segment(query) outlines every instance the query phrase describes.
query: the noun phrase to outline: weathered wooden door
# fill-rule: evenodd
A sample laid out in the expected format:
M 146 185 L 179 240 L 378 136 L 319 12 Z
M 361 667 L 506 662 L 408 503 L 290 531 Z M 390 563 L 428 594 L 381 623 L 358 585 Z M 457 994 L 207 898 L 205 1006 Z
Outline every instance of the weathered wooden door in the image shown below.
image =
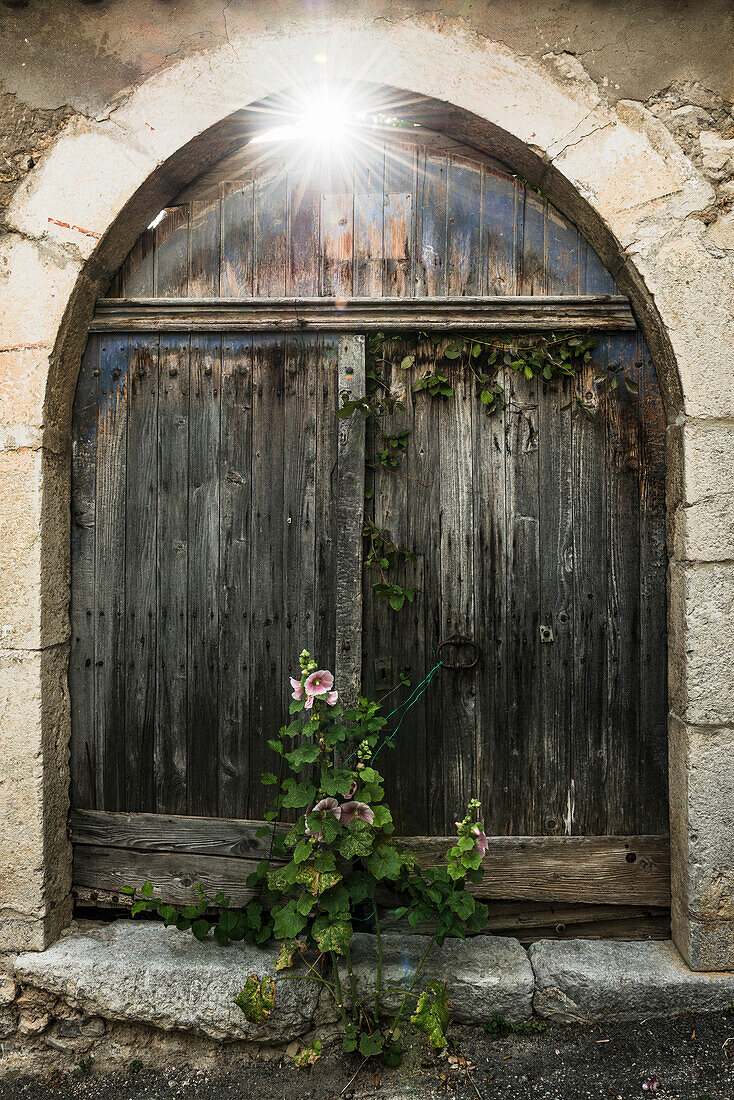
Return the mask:
M 97 310 L 78 384 L 74 416 L 72 591 L 72 817 L 76 887 L 112 888 L 146 866 L 166 896 L 184 898 L 198 878 L 242 901 L 249 860 L 260 854 L 253 824 L 269 802 L 258 775 L 275 764 L 265 739 L 285 717 L 287 679 L 303 647 L 381 700 L 405 675 L 416 686 L 437 662 L 476 661 L 469 670 L 442 669 L 402 721 L 393 754 L 382 758 L 399 831 L 431 837 L 451 832 L 469 797 L 480 796 L 495 855 L 484 888 L 490 898 L 665 905 L 667 900 L 666 684 L 663 412 L 655 372 L 627 303 L 589 244 L 548 202 L 488 157 L 436 140 L 430 147 L 367 143 L 328 164 L 243 151 L 198 179 L 138 241 Z M 553 389 L 510 373 L 505 408 L 488 417 L 466 363 L 451 365 L 452 398 L 431 399 L 411 383 L 436 363 L 433 343 L 422 343 L 410 373 L 396 368 L 387 383 L 405 405 L 380 427 L 336 418 L 341 391 L 364 392 L 364 333 L 477 330 L 492 338 L 570 329 L 599 333 L 595 361 L 575 384 Z M 417 555 L 395 578 L 418 589 L 415 601 L 397 613 L 374 594 L 372 572 L 361 570 L 359 531 L 368 518 Z M 595 371 L 616 362 L 637 382 L 640 396 L 600 390 Z M 376 459 L 385 431 L 410 432 L 399 467 L 385 470 Z M 576 397 L 598 406 L 595 420 L 571 415 Z M 472 645 L 440 645 L 459 634 Z
M 352 552 L 351 587 L 356 595 L 360 564 L 353 551 L 360 532 L 361 479 L 352 477 L 355 454 L 361 471 L 364 455 L 359 435 L 340 436 L 336 414 L 339 387 L 354 376 L 363 342 L 351 337 L 224 334 L 209 336 L 179 334 L 90 337 L 79 380 L 74 430 L 73 640 L 70 677 L 74 714 L 73 805 L 85 809 L 261 818 L 271 802 L 258 777 L 272 766 L 266 739 L 287 720 L 287 677 L 298 674 L 298 653 L 306 646 L 332 669 L 337 659 L 336 561 Z
M 598 405 L 593 420 L 573 407 L 574 389 L 570 382 L 552 387 L 509 370 L 503 379 L 506 407 L 490 413 L 477 398 L 477 381 L 467 361 L 439 361 L 455 392 L 448 398 L 411 390 L 412 376 L 436 370 L 437 351 L 429 340 L 419 346 L 417 365 L 405 376 L 399 340 L 394 344 L 392 386 L 406 405 L 370 434 L 369 513 L 375 525 L 418 556 L 390 571 L 387 579 L 419 591 L 398 613 L 371 591 L 383 579 L 378 569 L 364 570 L 364 691 L 393 707 L 401 677 L 419 685 L 437 661 L 470 669 L 444 667 L 404 715 L 391 757 L 383 757 L 388 795 L 399 830 L 406 834 L 449 834 L 472 796 L 481 798 L 485 822 L 494 835 L 623 835 L 664 832 L 667 827 L 665 705 L 665 609 L 664 423 L 655 376 L 646 349 L 635 332 L 603 337 L 576 390 Z M 640 394 L 634 397 L 622 386 L 611 393 L 595 377 L 609 365 L 620 365 Z M 379 462 L 385 436 L 408 430 L 404 450 L 395 467 Z

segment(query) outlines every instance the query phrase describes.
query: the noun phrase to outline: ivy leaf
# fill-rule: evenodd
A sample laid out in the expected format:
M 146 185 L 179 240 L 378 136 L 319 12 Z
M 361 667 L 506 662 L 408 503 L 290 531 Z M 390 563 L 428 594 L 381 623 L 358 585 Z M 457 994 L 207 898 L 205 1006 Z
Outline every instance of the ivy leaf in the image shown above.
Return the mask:
M 248 977 L 244 989 L 234 998 L 234 1002 L 242 1011 L 249 1022 L 260 1025 L 270 1016 L 274 1008 L 275 996 L 275 982 L 267 975 L 261 979 L 255 974 Z
M 339 955 L 345 954 L 353 933 L 351 921 L 339 919 L 335 920 L 324 915 L 317 918 L 312 926 L 311 932 L 320 950 L 324 953 L 332 951 Z
M 411 1018 L 411 1023 L 420 1031 L 424 1032 L 435 1049 L 439 1049 L 447 1045 L 446 1031 L 450 1020 L 450 1004 L 445 986 L 441 982 L 433 981 L 428 983 L 427 989 L 420 994 L 415 1012 Z

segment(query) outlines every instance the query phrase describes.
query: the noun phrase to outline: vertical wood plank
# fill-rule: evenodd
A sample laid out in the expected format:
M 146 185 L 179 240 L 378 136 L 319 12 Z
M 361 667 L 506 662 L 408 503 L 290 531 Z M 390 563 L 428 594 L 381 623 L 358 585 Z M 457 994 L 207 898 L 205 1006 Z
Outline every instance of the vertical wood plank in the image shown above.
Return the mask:
M 300 678 L 299 653 L 305 648 L 314 653 L 315 645 L 316 559 L 315 546 L 317 447 L 317 377 L 320 366 L 320 340 L 307 335 L 288 337 L 285 347 L 284 414 L 284 448 L 282 553 L 281 658 L 281 691 L 284 698 L 288 684 L 287 677 Z
M 220 550 L 219 667 L 219 757 L 218 802 L 220 816 L 245 818 L 247 814 L 250 784 L 259 784 L 259 775 L 251 775 L 250 764 L 250 641 L 252 628 L 250 578 L 252 471 L 252 335 L 223 334 L 222 340 L 221 440 L 220 465 Z
M 483 171 L 482 192 L 482 253 L 483 265 L 482 292 L 491 295 L 506 295 L 517 294 L 518 273 L 517 264 L 518 217 L 522 207 L 522 185 L 516 180 L 498 172 L 490 166 L 486 166 Z
M 564 833 L 571 783 L 571 727 L 573 688 L 573 549 L 572 420 L 570 407 L 571 387 L 569 381 L 559 381 L 549 388 L 538 381 L 539 478 L 540 614 L 539 681 L 543 787 L 537 824 L 539 833 Z M 546 205 L 545 212 L 545 292 L 553 295 L 578 294 L 579 275 L 578 231 Z
M 383 212 L 388 200 L 385 194 L 385 169 L 386 151 L 382 145 L 374 149 L 370 148 L 365 155 L 356 157 L 354 195 L 354 265 L 353 292 L 355 296 L 379 296 L 383 294 L 383 270 L 385 262 L 384 229 L 384 219 Z
M 405 613 L 415 638 L 406 655 L 407 671 L 414 689 L 438 661 L 437 648 L 442 637 L 441 578 L 444 565 L 441 556 L 441 524 L 437 521 L 441 508 L 441 445 L 440 422 L 443 414 L 442 399 L 432 399 L 426 392 L 408 390 L 406 401 L 412 413 L 412 433 L 409 439 L 407 472 L 409 501 L 407 543 L 417 555 L 417 564 L 411 572 L 411 583 L 420 589 L 412 607 Z M 438 831 L 446 816 L 443 781 L 444 765 L 441 749 L 443 715 L 440 700 L 452 673 L 439 670 L 406 719 L 412 751 L 407 754 L 402 764 L 407 781 L 401 797 L 402 822 L 409 832 L 422 835 Z M 416 364 L 407 383 L 434 368 L 435 352 L 431 341 L 423 341 L 417 350 Z M 408 768 L 412 765 L 415 773 L 408 786 Z
M 448 167 L 447 248 L 448 282 L 448 293 L 455 296 L 478 295 L 482 290 L 482 243 L 481 222 L 482 204 L 481 185 L 482 179 L 480 169 L 460 160 L 451 159 Z
M 221 219 L 220 268 L 220 294 L 224 297 L 253 297 L 254 253 L 254 181 L 250 179 L 245 181 L 223 182 L 220 186 Z
M 418 162 L 416 225 L 416 295 L 434 296 L 447 294 L 447 162 L 445 157 L 436 157 L 420 154 Z
M 125 540 L 127 435 L 128 338 L 116 335 L 100 341 L 99 405 L 96 500 L 95 514 L 97 519 L 95 576 L 97 600 L 95 647 L 97 731 L 95 765 L 98 809 L 119 810 L 124 808 L 125 774 L 125 717 L 126 699 L 124 662 L 126 577 Z
M 474 524 L 472 482 L 472 421 L 474 386 L 469 372 L 463 363 L 452 374 L 454 396 L 440 403 L 440 445 L 441 619 L 440 639 L 459 634 L 475 638 L 474 543 Z M 469 799 L 475 796 L 477 788 L 476 668 L 466 672 L 446 671 L 441 673 L 442 745 L 444 800 L 443 831 L 452 832 L 455 821 L 463 816 Z
M 412 256 L 414 245 L 414 223 L 415 153 L 404 150 L 390 150 L 388 147 L 385 158 L 383 236 L 385 253 L 383 292 L 386 297 L 410 297 L 416 292 L 412 268 Z
M 506 727 L 507 687 L 507 661 L 513 656 L 507 652 L 507 560 L 508 546 L 505 489 L 505 408 L 490 413 L 478 402 L 473 405 L 472 454 L 475 535 L 474 540 L 475 635 L 482 654 L 477 676 L 477 796 L 482 803 L 486 833 L 497 836 L 505 831 L 508 812 L 507 776 L 512 764 L 513 746 L 508 737 Z
M 157 563 L 156 558 L 158 475 L 157 407 L 158 403 L 158 337 L 141 334 L 130 339 L 128 377 L 127 471 L 125 545 L 126 590 L 125 609 L 125 683 L 126 699 L 124 737 L 125 763 L 125 810 L 151 813 L 155 808 L 154 783 L 154 755 L 156 696 Z
M 574 418 L 572 428 L 573 493 L 574 629 L 574 654 L 571 763 L 572 773 L 565 828 L 568 834 L 599 834 L 606 830 L 606 809 L 599 806 L 598 792 L 603 789 L 606 772 L 607 688 L 607 494 L 604 420 L 601 411 L 593 423 L 581 415 Z M 575 393 L 589 403 L 596 402 L 595 374 L 606 364 L 606 349 L 602 342 L 595 353 L 593 362 L 584 369 L 575 383 Z M 586 266 L 585 278 L 586 292 L 593 293 L 597 275 Z
M 157 519 L 158 597 L 156 711 L 154 760 L 156 812 L 183 815 L 187 807 L 188 648 L 189 442 L 189 336 L 169 333 L 161 335 L 159 355 L 158 438 L 159 485 Z
M 220 270 L 221 218 L 221 208 L 219 198 L 190 202 L 190 229 L 188 297 L 219 297 Z
M 639 333 L 637 352 L 641 366 L 640 408 L 641 420 L 640 573 L 640 753 L 635 821 L 642 827 L 664 832 L 668 829 L 667 709 L 667 634 L 666 627 L 667 605 L 666 572 L 667 567 L 665 505 L 665 441 L 666 419 L 654 365 L 643 337 Z
M 98 777 L 94 774 L 96 709 L 95 698 L 95 655 L 96 589 L 95 577 L 97 434 L 100 336 L 90 335 L 82 360 L 75 395 L 72 429 L 71 556 L 71 640 L 69 670 L 69 689 L 71 705 L 71 801 L 75 807 L 97 809 Z
M 606 830 L 610 833 L 624 834 L 634 819 L 639 765 L 640 641 L 640 489 L 639 480 L 640 448 L 637 398 L 631 397 L 621 385 L 604 400 L 607 433 L 606 464 L 608 483 L 608 525 L 607 646 L 608 650 L 607 773 L 602 796 L 607 809 Z M 630 377 L 634 378 L 637 346 L 636 333 L 605 337 L 610 363 L 622 365 Z
M 147 228 L 138 239 L 118 272 L 119 283 L 117 296 L 128 298 L 153 296 L 154 290 L 154 268 L 156 232 Z
M 255 179 L 254 220 L 255 261 L 254 280 L 255 297 L 284 296 L 287 283 L 288 237 L 288 180 L 285 168 L 278 163 Z
M 320 335 L 318 340 L 316 442 L 315 551 L 316 597 L 313 612 L 315 617 L 314 634 L 314 655 L 323 668 L 335 669 L 337 628 L 336 621 L 336 564 L 335 551 L 337 540 L 335 499 L 337 490 L 338 462 L 338 426 L 337 410 L 339 403 L 338 337 Z M 354 392 L 357 375 L 345 380 L 346 386 Z
M 520 834 L 538 832 L 542 812 L 541 803 L 544 777 L 541 766 L 543 743 L 538 689 L 540 652 L 539 615 L 540 599 L 538 383 L 513 371 L 508 381 L 509 402 L 506 417 L 506 496 L 508 551 L 507 562 L 508 624 L 508 708 L 507 735 L 514 748 L 508 776 L 508 808 L 507 831 Z M 523 216 L 519 294 L 541 294 L 545 275 L 543 202 L 536 196 L 526 192 Z
M 188 532 L 189 558 L 188 581 L 188 678 L 187 813 L 216 816 L 218 810 L 218 647 L 219 625 L 219 531 L 220 485 L 219 478 L 221 371 L 221 336 L 196 336 L 191 337 L 189 401 L 189 471 Z
M 354 193 L 354 159 L 350 157 L 343 163 L 324 164 L 322 177 L 321 230 L 321 293 L 326 297 L 348 298 L 353 292 Z
M 357 411 L 350 418 L 339 421 L 336 517 L 336 673 L 343 697 L 349 703 L 355 702 L 361 688 L 361 650 L 362 616 L 361 578 L 364 487 L 364 452 L 365 430 L 364 419 Z M 365 341 L 363 336 L 349 336 L 338 339 L 338 369 L 339 391 L 354 387 L 358 393 L 365 392 Z
M 318 174 L 309 163 L 302 171 L 291 169 L 289 183 L 290 229 L 289 236 L 288 293 L 294 296 L 318 296 L 319 290 L 320 258 L 319 254 L 321 191 Z
M 189 246 L 189 205 L 167 208 L 165 216 L 155 229 L 154 293 L 156 297 L 179 297 L 186 296 L 188 292 Z
M 250 580 L 251 603 L 250 656 L 250 771 L 251 781 L 248 817 L 260 820 L 271 803 L 271 792 L 258 782 L 262 771 L 277 771 L 278 759 L 265 742 L 281 725 L 283 694 L 286 688 L 281 666 L 281 645 L 283 593 L 282 561 L 284 493 L 284 400 L 285 350 L 283 336 L 258 334 L 254 337 L 252 405 L 252 470 Z

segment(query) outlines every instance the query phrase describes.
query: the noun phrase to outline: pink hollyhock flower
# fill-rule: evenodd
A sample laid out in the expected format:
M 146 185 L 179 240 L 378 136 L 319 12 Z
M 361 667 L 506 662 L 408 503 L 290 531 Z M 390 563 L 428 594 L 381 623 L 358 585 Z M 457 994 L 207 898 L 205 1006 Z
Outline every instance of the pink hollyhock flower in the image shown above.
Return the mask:
M 310 695 L 307 695 L 306 700 L 304 705 L 304 709 L 308 710 L 312 709 L 314 700 L 314 696 Z
M 475 852 L 479 853 L 482 858 L 486 855 L 489 845 L 487 835 L 481 830 L 477 830 L 475 827 L 474 832 L 476 836 L 476 841 L 474 847 Z
M 338 691 L 331 691 L 326 695 L 326 700 L 328 705 L 333 706 L 337 703 L 338 699 Z
M 305 690 L 307 695 L 312 696 L 324 695 L 330 693 L 333 687 L 334 677 L 329 671 L 323 670 L 317 670 L 309 675 L 305 682 Z
M 365 821 L 372 826 L 374 819 L 374 812 L 369 806 L 363 803 L 355 801 L 349 801 L 342 804 L 341 809 L 341 822 L 345 824 L 355 819 Z
M 348 795 L 348 799 L 352 799 L 357 789 L 357 784 L 356 780 L 352 782 Z
M 293 699 L 299 701 L 302 699 L 304 692 L 303 686 L 300 680 L 290 677 L 290 683 L 293 689 L 292 696 Z
M 334 797 L 326 797 L 318 802 L 311 811 L 307 811 L 305 818 L 307 819 L 311 813 L 327 812 L 331 812 L 338 823 L 342 816 L 342 809 Z M 307 824 L 305 830 L 306 836 L 314 836 L 317 841 L 322 839 L 322 833 L 312 833 Z

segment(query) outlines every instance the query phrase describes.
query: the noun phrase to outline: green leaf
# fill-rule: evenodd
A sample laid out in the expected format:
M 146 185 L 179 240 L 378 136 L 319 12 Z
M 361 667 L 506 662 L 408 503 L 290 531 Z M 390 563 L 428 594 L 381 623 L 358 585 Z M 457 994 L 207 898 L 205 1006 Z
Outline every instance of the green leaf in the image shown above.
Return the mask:
M 286 905 L 277 910 L 273 910 L 274 923 L 273 934 L 275 939 L 288 940 L 296 938 L 306 925 L 308 920 L 298 911 L 295 900 L 291 899 Z
M 303 1068 L 312 1065 L 321 1057 L 322 1049 L 321 1040 L 315 1039 L 311 1045 L 306 1044 L 293 1056 L 293 1060 L 296 1066 Z
M 242 1011 L 249 1022 L 260 1025 L 271 1015 L 275 1000 L 275 982 L 267 975 L 261 979 L 255 974 L 248 977 L 244 989 L 234 998 L 234 1002 Z
M 359 1048 L 360 1054 L 364 1057 L 371 1057 L 381 1054 L 384 1044 L 384 1038 L 381 1032 L 376 1031 L 371 1034 L 362 1031 L 360 1035 Z
M 274 970 L 277 972 L 291 967 L 297 954 L 307 946 L 303 941 L 287 941 L 282 944 L 274 964 Z
M 334 920 L 324 914 L 315 920 L 310 930 L 321 952 L 333 951 L 339 955 L 345 954 L 353 933 L 351 921 L 339 919 Z
M 427 989 L 420 994 L 415 1012 L 411 1018 L 411 1023 L 420 1031 L 424 1032 L 435 1049 L 439 1049 L 447 1045 L 446 1031 L 450 1020 L 450 1004 L 445 986 L 436 980 L 428 983 Z
M 344 880 L 345 885 L 353 902 L 358 903 L 373 898 L 375 890 L 375 882 L 372 876 L 361 870 L 355 870 L 348 875 Z
M 342 876 L 338 871 L 318 870 L 313 864 L 301 864 L 296 875 L 296 881 L 304 886 L 315 898 L 341 881 Z
M 346 1052 L 352 1052 L 357 1049 L 359 1034 L 357 1026 L 349 1022 L 346 1026 L 343 1038 L 343 1050 Z
M 272 785 L 277 784 L 278 780 L 275 774 L 266 772 L 261 774 L 261 781 L 263 785 Z
M 268 746 L 275 752 L 280 755 L 282 754 L 283 746 L 281 740 L 269 739 L 267 741 Z
M 146 880 L 143 885 L 141 889 L 141 893 L 144 898 L 148 898 L 152 897 L 153 893 L 153 886 L 150 881 Z
M 285 757 L 294 769 L 299 769 L 304 765 L 313 763 L 319 758 L 319 750 L 318 745 L 311 743 L 305 743 L 293 751 L 285 754 Z
M 298 842 L 293 853 L 293 860 L 297 863 L 301 863 L 308 859 L 311 855 L 313 850 L 313 845 L 309 839 L 304 838 Z
M 299 913 L 307 917 L 316 904 L 318 900 L 316 896 L 313 896 L 306 891 L 304 891 L 301 895 L 296 904 L 296 907 Z
M 396 879 L 400 872 L 404 859 L 395 847 L 388 843 L 375 848 L 367 860 L 367 868 L 376 879 Z
M 399 1066 L 402 1060 L 403 1050 L 397 1043 L 390 1043 L 383 1049 L 383 1059 L 386 1066 L 393 1068 Z
M 194 921 L 191 927 L 192 934 L 200 941 L 202 941 L 207 937 L 211 927 L 211 923 L 205 917 Z
M 131 916 L 135 917 L 141 912 L 148 908 L 146 901 L 138 901 L 133 904 L 131 908 Z
M 349 894 L 346 888 L 342 885 L 338 885 L 337 887 L 323 893 L 320 898 L 320 904 L 326 911 L 329 916 L 333 917 L 338 913 L 348 914 L 349 904 Z
M 369 855 L 372 849 L 374 838 L 369 825 L 365 830 L 351 831 L 347 832 L 339 842 L 338 849 L 341 856 L 345 859 L 351 859 L 357 857 L 365 857 Z

